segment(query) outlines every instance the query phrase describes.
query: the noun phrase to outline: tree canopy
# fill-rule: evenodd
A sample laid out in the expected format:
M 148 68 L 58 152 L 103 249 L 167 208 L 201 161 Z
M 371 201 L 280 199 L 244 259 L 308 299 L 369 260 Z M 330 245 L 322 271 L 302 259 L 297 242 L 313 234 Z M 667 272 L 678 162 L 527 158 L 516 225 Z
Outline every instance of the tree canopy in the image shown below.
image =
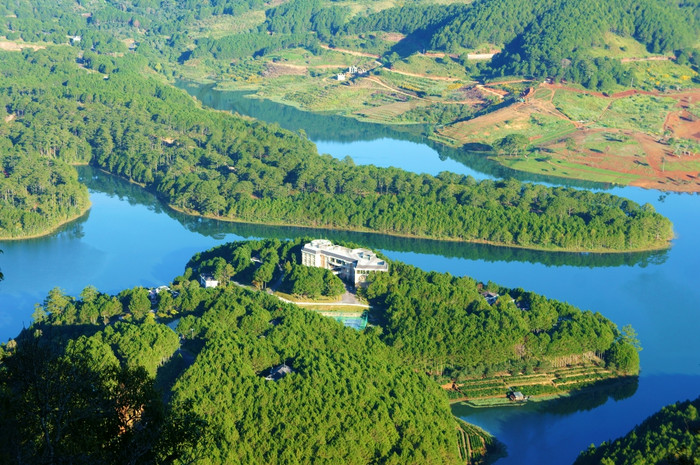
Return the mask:
M 594 464 L 609 465 L 624 465 L 641 464 L 645 465 L 660 464 L 696 464 L 700 455 L 700 418 L 698 414 L 700 407 L 700 397 L 692 401 L 678 402 L 665 407 L 638 425 L 626 435 L 613 441 L 603 443 L 597 447 L 593 445 L 586 451 L 582 452 L 575 462 L 575 465 L 590 465 Z

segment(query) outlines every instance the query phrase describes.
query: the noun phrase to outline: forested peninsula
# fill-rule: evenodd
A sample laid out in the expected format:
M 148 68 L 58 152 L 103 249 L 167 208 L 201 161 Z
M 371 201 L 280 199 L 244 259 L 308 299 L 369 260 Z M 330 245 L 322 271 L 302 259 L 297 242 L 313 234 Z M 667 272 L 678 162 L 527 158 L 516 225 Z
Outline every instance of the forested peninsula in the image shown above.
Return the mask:
M 700 407 L 700 397 L 692 401 L 679 402 L 665 407 L 647 419 L 623 437 L 609 442 L 605 442 L 597 447 L 593 445 L 579 456 L 574 465 L 599 465 L 666 464 L 696 464 L 700 455 L 700 418 L 698 414 Z
M 11 126 L 0 124 L 0 168 L 5 176 L 0 176 L 0 240 L 19 239 L 43 235 L 54 230 L 62 224 L 78 217 L 85 213 L 90 204 L 87 187 L 79 182 L 77 174 L 73 168 L 63 161 L 36 151 L 38 146 L 12 145 L 12 137 L 16 134 Z
M 368 279 L 369 285 L 357 289 L 375 309 L 374 317 L 381 339 L 401 352 L 407 362 L 421 371 L 441 374 L 448 372 L 461 376 L 490 374 L 500 371 L 521 371 L 550 368 L 558 358 L 578 355 L 601 359 L 606 365 L 622 374 L 637 375 L 639 368 L 639 357 L 629 330 L 621 331 L 611 322 L 598 313 L 582 311 L 571 305 L 549 299 L 521 289 L 508 289 L 491 282 L 486 286 L 468 277 L 454 277 L 447 273 L 425 272 L 415 267 L 398 262 L 390 262 L 389 273 L 372 273 Z M 208 273 L 224 284 L 243 277 L 243 282 L 252 281 L 261 289 L 300 262 L 300 249 L 309 238 L 290 241 L 268 240 L 229 243 L 194 256 L 187 266 L 186 278 Z M 494 302 L 484 297 L 486 292 L 499 296 Z M 344 245 L 358 247 L 357 243 Z
M 34 315 L 36 323 L 0 351 L 0 427 L 0 462 L 9 463 L 18 458 L 38 458 L 50 463 L 86 460 L 92 463 L 170 463 L 177 459 L 204 464 L 255 463 L 282 464 L 311 463 L 320 460 L 352 464 L 381 463 L 463 464 L 459 457 L 457 423 L 450 412 L 447 397 L 429 377 L 417 371 L 374 333 L 360 333 L 331 319 L 280 301 L 276 297 L 231 285 L 204 290 L 197 280 L 178 278 L 170 290 L 162 290 L 152 304 L 144 288 L 130 289 L 111 297 L 88 287 L 76 299 L 54 289 Z M 273 367 L 288 366 L 291 371 L 279 380 L 266 379 Z M 176 315 L 176 332 L 155 320 L 151 308 L 161 318 Z
M 35 310 L 33 325 L 0 349 L 0 424 L 5 433 L 0 441 L 0 460 L 36 457 L 52 463 L 87 458 L 92 463 L 170 463 L 175 460 L 200 463 L 307 463 L 318 457 L 345 463 L 464 463 L 464 425 L 451 416 L 447 395 L 438 383 L 444 375 L 489 378 L 498 371 L 539 373 L 563 359 L 570 365 L 578 356 L 602 364 L 620 376 L 637 373 L 639 360 L 628 330 L 621 331 L 604 317 L 521 290 L 508 290 L 489 283 L 486 288 L 500 292 L 497 303 L 484 298 L 482 285 L 469 278 L 423 272 L 399 262 L 390 262 L 390 272 L 370 275 L 370 285 L 361 292 L 371 300 L 374 324 L 360 332 L 270 294 L 241 287 L 233 280 L 251 277 L 258 288 L 300 263 L 300 247 L 309 239 L 272 240 L 230 243 L 195 255 L 170 286 L 150 291 L 139 286 L 111 296 L 89 286 L 74 298 L 55 288 Z M 210 273 L 221 280 L 217 288 L 203 288 L 199 281 L 200 273 Z
M 314 145 L 304 138 L 278 127 L 199 107 L 181 91 L 146 76 L 144 59 L 134 54 L 121 58 L 86 54 L 77 57 L 73 49 L 59 48 L 3 54 L 0 98 L 12 136 L 9 140 L 14 146 L 27 146 L 69 163 L 88 163 L 152 189 L 167 203 L 185 212 L 235 221 L 345 229 L 418 237 L 480 242 L 549 250 L 598 251 L 632 251 L 667 247 L 672 235 L 671 223 L 647 205 L 640 206 L 631 201 L 607 194 L 523 184 L 514 180 L 477 182 L 472 178 L 442 172 L 439 176 L 417 175 L 397 169 L 353 165 L 352 161 L 317 155 Z

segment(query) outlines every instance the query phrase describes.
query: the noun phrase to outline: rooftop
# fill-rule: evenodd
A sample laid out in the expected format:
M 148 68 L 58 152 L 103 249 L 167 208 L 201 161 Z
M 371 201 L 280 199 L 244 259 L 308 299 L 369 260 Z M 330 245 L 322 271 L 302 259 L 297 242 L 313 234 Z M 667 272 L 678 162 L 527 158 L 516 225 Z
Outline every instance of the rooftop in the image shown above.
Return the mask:
M 331 241 L 323 239 L 317 239 L 305 244 L 302 250 L 312 253 L 316 253 L 321 252 L 328 255 L 334 256 L 343 260 L 355 262 L 357 269 L 387 269 L 388 266 L 385 260 L 380 259 L 375 253 L 368 249 L 362 248 L 351 249 L 340 245 L 334 245 Z

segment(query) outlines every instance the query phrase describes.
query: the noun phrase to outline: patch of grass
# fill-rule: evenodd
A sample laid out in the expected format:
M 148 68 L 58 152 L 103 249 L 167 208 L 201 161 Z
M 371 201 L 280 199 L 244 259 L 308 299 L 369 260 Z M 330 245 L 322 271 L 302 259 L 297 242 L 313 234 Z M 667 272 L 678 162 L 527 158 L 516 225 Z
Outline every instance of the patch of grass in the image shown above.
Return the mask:
M 432 57 L 419 54 L 414 54 L 404 60 L 398 62 L 393 66 L 396 70 L 418 74 L 424 74 L 428 76 L 446 77 L 464 80 L 471 80 L 469 75 L 465 72 L 465 68 L 448 56 L 442 57 Z
M 676 101 L 670 98 L 666 98 L 643 95 L 633 95 L 633 96 L 614 100 L 608 109 L 597 122 L 595 126 L 623 129 L 628 129 L 640 131 L 649 134 L 662 134 L 666 115 L 675 105 Z
M 390 86 L 399 88 L 414 93 L 420 97 L 432 96 L 437 97 L 444 97 L 449 91 L 449 87 L 452 83 L 448 81 L 440 81 L 414 76 L 409 76 L 383 69 L 380 73 L 381 79 Z
M 645 46 L 631 37 L 623 37 L 607 31 L 600 40 L 600 45 L 595 46 L 590 49 L 591 57 L 626 58 L 638 58 L 652 56 L 647 50 Z
M 325 303 L 331 303 L 340 301 L 340 296 L 331 298 L 325 297 L 312 298 L 303 296 L 299 296 L 282 292 L 280 291 L 275 291 L 274 295 L 278 296 L 290 301 L 295 302 L 302 302 Z
M 533 157 L 531 156 L 527 158 L 521 157 L 491 157 L 495 160 L 507 167 L 517 170 L 540 174 L 575 179 L 580 179 L 605 183 L 611 183 L 625 185 L 639 178 L 636 174 L 621 173 L 555 159 L 548 159 L 548 157 Z
M 632 62 L 623 64 L 633 78 L 634 83 L 634 87 L 641 88 L 645 90 L 671 90 L 686 89 L 698 86 L 692 82 L 693 77 L 698 74 L 688 66 L 678 64 L 671 61 L 646 61 L 642 62 Z
M 556 108 L 563 113 L 573 121 L 582 121 L 584 122 L 593 121 L 600 117 L 603 112 L 611 102 L 610 100 L 596 96 L 562 90 L 556 90 L 552 101 Z
M 212 16 L 194 23 L 191 28 L 191 37 L 195 39 L 205 37 L 209 37 L 215 39 L 234 34 L 244 33 L 262 24 L 265 20 L 265 14 L 263 10 L 258 10 L 254 11 L 249 11 L 235 15 L 218 15 Z

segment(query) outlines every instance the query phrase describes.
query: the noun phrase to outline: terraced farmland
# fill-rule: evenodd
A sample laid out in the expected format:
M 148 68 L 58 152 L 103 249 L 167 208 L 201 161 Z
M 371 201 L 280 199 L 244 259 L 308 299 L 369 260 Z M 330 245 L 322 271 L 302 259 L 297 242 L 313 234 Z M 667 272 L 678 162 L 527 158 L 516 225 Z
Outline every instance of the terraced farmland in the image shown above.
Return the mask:
M 454 401 L 465 401 L 477 406 L 499 405 L 512 402 L 507 397 L 510 392 L 520 391 L 525 397 L 552 396 L 567 394 L 572 391 L 588 387 L 600 381 L 615 377 L 615 373 L 595 364 L 588 364 L 560 368 L 528 374 L 519 374 L 513 375 L 505 373 L 493 377 L 483 378 L 468 378 L 452 384 L 448 391 L 448 396 Z

